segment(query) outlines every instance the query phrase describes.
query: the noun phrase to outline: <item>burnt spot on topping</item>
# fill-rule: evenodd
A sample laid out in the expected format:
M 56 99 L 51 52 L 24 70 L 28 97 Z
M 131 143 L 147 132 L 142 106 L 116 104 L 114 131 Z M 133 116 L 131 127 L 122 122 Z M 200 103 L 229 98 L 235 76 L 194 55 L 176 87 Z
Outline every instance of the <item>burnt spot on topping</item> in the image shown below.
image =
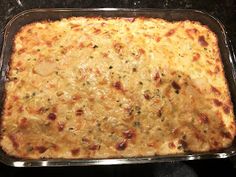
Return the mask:
M 36 150 L 40 153 L 43 153 L 48 149 L 44 146 L 36 146 L 35 149 Z
M 211 91 L 216 94 L 218 95 L 222 94 L 221 93 L 216 87 L 212 86 L 211 87 Z
M 232 138 L 230 133 L 228 132 L 221 131 L 220 133 L 223 138 L 226 138 L 231 139 Z
M 200 45 L 204 47 L 208 46 L 208 45 L 207 41 L 206 41 L 204 36 L 199 36 L 198 41 Z
M 49 113 L 47 117 L 49 120 L 55 120 L 57 117 L 55 113 Z
M 132 70 L 133 72 L 137 72 L 137 68 L 133 68 Z
M 116 149 L 120 151 L 125 150 L 127 147 L 127 140 L 123 140 L 123 141 L 116 144 Z
M 199 113 L 198 117 L 201 124 L 208 124 L 209 123 L 209 119 L 207 115 L 204 113 Z
M 127 130 L 122 133 L 125 138 L 127 139 L 131 139 L 135 137 L 135 132 L 132 130 Z
M 229 114 L 230 112 L 230 107 L 228 105 L 224 105 L 223 108 L 223 110 L 225 114 Z
M 221 107 L 223 103 L 217 99 L 213 99 L 214 104 L 219 107 L 220 105 Z
M 92 144 L 94 145 L 91 145 L 87 148 L 90 150 L 94 150 L 92 151 L 98 150 L 102 147 L 101 146 L 97 144 Z
M 172 29 L 168 31 L 165 35 L 167 37 L 172 36 L 176 31 L 176 29 Z
M 81 109 L 77 109 L 75 114 L 77 115 L 75 116 L 80 116 L 84 114 L 84 111 Z
M 79 154 L 80 152 L 80 148 L 76 148 L 71 150 L 71 154 L 74 156 Z
M 178 94 L 181 88 L 179 84 L 177 82 L 173 81 L 171 84 L 173 88 L 174 88 L 176 93 Z

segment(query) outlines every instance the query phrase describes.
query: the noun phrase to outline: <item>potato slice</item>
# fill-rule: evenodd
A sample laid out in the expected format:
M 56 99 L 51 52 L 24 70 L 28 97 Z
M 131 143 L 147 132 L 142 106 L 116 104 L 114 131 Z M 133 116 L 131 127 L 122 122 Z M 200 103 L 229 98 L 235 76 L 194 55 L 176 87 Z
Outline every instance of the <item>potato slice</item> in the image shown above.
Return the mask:
M 54 63 L 46 62 L 42 62 L 40 63 L 34 67 L 34 72 L 42 76 L 47 76 L 51 74 L 56 71 L 56 64 Z

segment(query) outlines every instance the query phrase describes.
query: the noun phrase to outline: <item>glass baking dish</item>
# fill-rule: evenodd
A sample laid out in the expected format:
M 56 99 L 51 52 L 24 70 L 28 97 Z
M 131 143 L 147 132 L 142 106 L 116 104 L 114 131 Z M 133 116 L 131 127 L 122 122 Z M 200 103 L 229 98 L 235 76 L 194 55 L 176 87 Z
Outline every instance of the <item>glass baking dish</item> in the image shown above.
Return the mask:
M 194 10 L 174 9 L 124 9 L 110 8 L 88 9 L 66 9 L 35 9 L 24 11 L 12 18 L 5 27 L 4 39 L 1 54 L 0 67 L 1 65 L 0 92 L 0 111 L 2 111 L 4 100 L 4 84 L 6 80 L 6 76 L 8 69 L 8 65 L 11 55 L 14 37 L 17 31 L 24 25 L 32 22 L 44 20 L 56 20 L 73 16 L 90 16 L 113 17 L 136 17 L 141 16 L 148 17 L 161 18 L 170 21 L 176 21 L 185 20 L 198 21 L 207 26 L 216 33 L 218 40 L 221 55 L 225 73 L 228 82 L 235 113 L 236 103 L 236 83 L 235 60 L 235 55 L 230 41 L 224 27 L 220 21 L 206 13 Z M 132 164 L 148 163 L 161 162 L 202 159 L 217 158 L 225 158 L 230 157 L 236 154 L 236 142 L 234 139 L 232 146 L 226 149 L 219 151 L 200 153 L 191 153 L 171 155 L 165 155 L 146 157 L 119 158 L 99 159 L 47 159 L 31 160 L 12 157 L 8 155 L 2 150 L 0 148 L 0 161 L 5 164 L 16 167 L 62 166 L 75 166 L 98 165 Z

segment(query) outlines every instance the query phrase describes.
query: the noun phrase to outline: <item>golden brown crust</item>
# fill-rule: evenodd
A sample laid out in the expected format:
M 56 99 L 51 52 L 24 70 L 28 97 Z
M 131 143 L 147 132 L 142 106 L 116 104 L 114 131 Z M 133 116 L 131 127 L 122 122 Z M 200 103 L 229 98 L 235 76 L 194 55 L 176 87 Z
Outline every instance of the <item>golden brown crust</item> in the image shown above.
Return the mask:
M 3 114 L 1 147 L 10 155 L 26 158 L 96 158 L 146 156 L 182 153 L 187 151 L 200 152 L 223 149 L 229 146 L 234 138 L 235 130 L 234 115 L 231 101 L 223 69 L 216 35 L 206 27 L 197 22 L 186 21 L 170 22 L 161 19 L 145 18 L 107 18 L 95 17 L 91 18 L 73 17 L 53 22 L 44 21 L 32 23 L 23 27 L 16 35 L 14 42 L 14 48 L 8 76 L 10 81 L 6 83 L 6 97 Z

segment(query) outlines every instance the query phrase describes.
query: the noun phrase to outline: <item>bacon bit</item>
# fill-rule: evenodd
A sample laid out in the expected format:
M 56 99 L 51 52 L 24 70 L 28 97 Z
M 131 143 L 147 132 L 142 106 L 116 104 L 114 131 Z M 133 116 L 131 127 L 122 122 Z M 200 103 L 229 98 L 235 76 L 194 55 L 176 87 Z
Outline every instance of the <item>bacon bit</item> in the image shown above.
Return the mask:
M 162 116 L 162 109 L 159 109 L 157 112 L 157 116 L 160 117 Z
M 181 88 L 178 83 L 177 84 L 174 80 L 171 85 L 172 85 L 172 86 L 175 90 L 179 91 Z
M 190 38 L 193 39 L 194 39 L 193 35 L 197 33 L 198 30 L 194 28 L 192 29 L 186 29 L 185 31 Z
M 89 146 L 90 147 L 87 149 L 92 150 L 94 151 L 95 150 L 99 150 L 101 146 L 96 144 Z
M 217 99 L 213 99 L 214 104 L 217 106 L 222 106 L 222 102 Z
M 79 154 L 80 152 L 80 148 L 75 148 L 77 149 L 72 149 L 71 152 L 72 155 L 74 156 Z
M 82 109 L 78 109 L 77 111 L 76 109 L 76 116 L 80 116 L 84 114 L 84 111 Z
M 123 47 L 120 43 L 115 43 L 113 46 L 116 52 L 119 53 L 120 53 Z
M 114 87 L 118 90 L 123 90 L 123 87 L 120 81 L 118 81 L 114 83 L 113 86 Z
M 160 37 L 156 37 L 156 40 L 155 38 L 156 42 L 160 42 L 161 38 Z
M 102 54 L 104 58 L 107 58 L 108 57 L 108 53 L 104 53 Z
M 231 139 L 232 138 L 230 133 L 228 132 L 220 131 L 222 132 L 220 132 L 222 137 L 225 138 Z
M 143 55 L 141 54 L 145 54 L 145 50 L 141 48 L 138 50 L 139 54 Z
M 125 150 L 127 146 L 127 140 L 123 140 L 123 141 L 116 144 L 116 149 L 120 151 Z
M 19 147 L 19 143 L 17 141 L 16 135 L 12 135 L 12 134 L 8 136 L 11 141 L 14 148 L 17 149 Z
M 88 138 L 84 137 L 83 136 L 81 140 L 83 141 L 81 142 L 89 143 L 90 141 Z
M 94 97 L 90 97 L 87 99 L 91 102 L 94 102 L 95 100 L 95 98 Z
M 6 113 L 7 116 L 11 116 L 12 112 L 10 111 Z
M 53 107 L 52 108 L 52 112 L 57 112 L 57 107 L 55 106 Z
M 228 105 L 224 105 L 223 108 L 223 110 L 225 114 L 229 114 L 230 112 L 230 107 Z
M 59 37 L 55 36 L 52 38 L 52 42 L 53 40 L 54 42 L 58 40 L 58 38 Z
M 135 20 L 135 18 L 126 18 L 124 19 L 130 22 L 134 22 Z
M 204 47 L 208 46 L 208 45 L 207 41 L 206 41 L 204 36 L 199 36 L 198 41 L 200 45 Z
M 123 136 L 127 139 L 131 139 L 135 137 L 135 132 L 132 130 L 127 130 L 123 132 Z
M 207 60 L 206 59 L 207 63 L 212 65 L 213 63 L 211 61 Z
M 176 32 L 176 29 L 172 29 L 168 31 L 165 35 L 167 37 L 171 36 L 172 35 Z
M 212 86 L 211 87 L 211 91 L 217 94 L 218 95 L 222 94 L 221 93 L 216 87 Z
M 19 50 L 18 53 L 19 55 L 25 52 L 26 50 L 27 49 L 23 48 Z
M 19 122 L 19 127 L 21 128 L 25 128 L 29 125 L 28 124 L 27 118 L 24 117 L 20 119 Z
M 79 48 L 84 48 L 85 46 L 83 42 L 81 42 L 80 41 Z
M 51 120 L 55 120 L 57 117 L 55 113 L 49 113 L 48 115 L 48 119 Z
M 59 132 L 63 131 L 65 127 L 65 123 L 58 123 L 57 126 Z
M 81 99 L 81 96 L 77 94 L 73 96 L 72 99 L 72 100 L 77 101 Z
M 208 124 L 209 123 L 209 119 L 207 115 L 203 113 L 199 113 L 198 117 L 201 124 Z
M 21 113 L 24 111 L 23 105 L 22 107 L 21 105 L 18 109 L 18 112 Z
M 46 112 L 46 111 L 45 107 L 42 107 L 36 111 L 38 112 L 36 113 L 41 114 Z
M 177 142 L 181 145 L 181 147 L 184 149 L 186 149 L 188 146 L 187 142 L 181 139 Z
M 100 29 L 94 28 L 94 34 L 98 34 L 102 31 Z
M 14 96 L 12 97 L 14 102 L 18 100 L 20 98 L 18 96 Z
M 13 106 L 11 105 L 7 105 L 6 108 L 8 110 L 12 109 Z
M 101 25 L 102 27 L 106 25 L 106 23 L 102 22 Z
M 220 67 L 217 65 L 214 70 L 214 71 L 216 74 L 220 72 Z
M 39 153 L 43 153 L 48 149 L 44 146 L 36 146 L 35 148 Z
M 176 147 L 174 143 L 172 142 L 171 141 L 168 145 L 168 147 L 172 149 Z
M 48 47 L 52 47 L 52 41 L 47 41 L 45 42 Z
M 80 25 L 78 24 L 72 24 L 71 27 L 71 29 L 80 27 Z
M 195 53 L 193 56 L 193 61 L 198 61 L 200 58 L 200 54 L 199 53 Z
M 150 100 L 151 98 L 149 94 L 145 93 L 144 96 L 144 97 L 146 100 Z
M 216 148 L 217 147 L 219 146 L 219 143 L 216 141 L 214 141 L 213 144 Z
M 160 86 L 159 85 L 161 82 L 161 78 L 159 72 L 156 72 L 156 73 L 153 79 L 156 81 L 156 86 Z

